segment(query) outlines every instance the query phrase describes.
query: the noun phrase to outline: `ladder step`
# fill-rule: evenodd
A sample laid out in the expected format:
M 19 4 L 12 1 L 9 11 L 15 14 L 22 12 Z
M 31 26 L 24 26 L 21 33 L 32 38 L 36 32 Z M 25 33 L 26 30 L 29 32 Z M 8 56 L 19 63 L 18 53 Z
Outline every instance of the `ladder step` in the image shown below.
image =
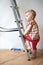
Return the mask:
M 9 6 L 12 8 L 18 9 L 20 7 L 14 6 Z
M 20 22 L 24 20 L 22 20 L 18 20 L 19 23 Z M 17 22 L 17 21 L 13 21 L 16 22 Z

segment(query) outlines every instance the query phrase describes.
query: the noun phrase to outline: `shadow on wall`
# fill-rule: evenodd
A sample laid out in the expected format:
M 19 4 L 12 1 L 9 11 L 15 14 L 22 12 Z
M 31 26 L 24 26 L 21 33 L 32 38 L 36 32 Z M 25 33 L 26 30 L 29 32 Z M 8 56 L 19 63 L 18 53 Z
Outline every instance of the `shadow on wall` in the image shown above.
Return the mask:
M 43 49 L 43 35 L 42 37 L 43 33 L 43 30 L 40 30 L 40 40 L 37 45 L 38 50 L 39 49 Z

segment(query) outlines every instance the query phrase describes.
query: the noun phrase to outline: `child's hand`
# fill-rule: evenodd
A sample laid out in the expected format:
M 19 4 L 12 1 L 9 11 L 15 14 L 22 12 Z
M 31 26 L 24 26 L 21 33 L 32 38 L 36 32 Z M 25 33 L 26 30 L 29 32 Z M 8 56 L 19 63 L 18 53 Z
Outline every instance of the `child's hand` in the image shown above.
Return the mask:
M 28 25 L 25 31 L 23 32 L 22 33 L 23 36 L 25 36 L 30 33 L 31 29 L 32 29 L 32 25 Z

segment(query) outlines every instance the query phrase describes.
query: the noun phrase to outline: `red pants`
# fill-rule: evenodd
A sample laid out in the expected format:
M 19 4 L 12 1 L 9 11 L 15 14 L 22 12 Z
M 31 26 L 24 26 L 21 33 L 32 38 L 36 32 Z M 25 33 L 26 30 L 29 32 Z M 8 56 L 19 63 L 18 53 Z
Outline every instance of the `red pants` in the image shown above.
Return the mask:
M 32 40 L 30 36 L 25 36 L 25 38 L 24 36 L 25 40 L 27 40 L 31 42 L 32 42 L 32 46 L 33 50 L 36 50 L 36 46 L 39 40 L 40 39 L 36 40 Z

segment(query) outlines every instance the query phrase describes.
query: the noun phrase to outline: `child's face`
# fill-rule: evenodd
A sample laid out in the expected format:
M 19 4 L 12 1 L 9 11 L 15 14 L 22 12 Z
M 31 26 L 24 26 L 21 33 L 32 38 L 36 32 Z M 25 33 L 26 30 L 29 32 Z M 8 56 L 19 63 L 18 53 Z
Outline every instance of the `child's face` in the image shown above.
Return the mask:
M 33 17 L 32 13 L 31 12 L 27 12 L 25 15 L 27 16 L 25 18 L 27 22 L 31 21 Z

